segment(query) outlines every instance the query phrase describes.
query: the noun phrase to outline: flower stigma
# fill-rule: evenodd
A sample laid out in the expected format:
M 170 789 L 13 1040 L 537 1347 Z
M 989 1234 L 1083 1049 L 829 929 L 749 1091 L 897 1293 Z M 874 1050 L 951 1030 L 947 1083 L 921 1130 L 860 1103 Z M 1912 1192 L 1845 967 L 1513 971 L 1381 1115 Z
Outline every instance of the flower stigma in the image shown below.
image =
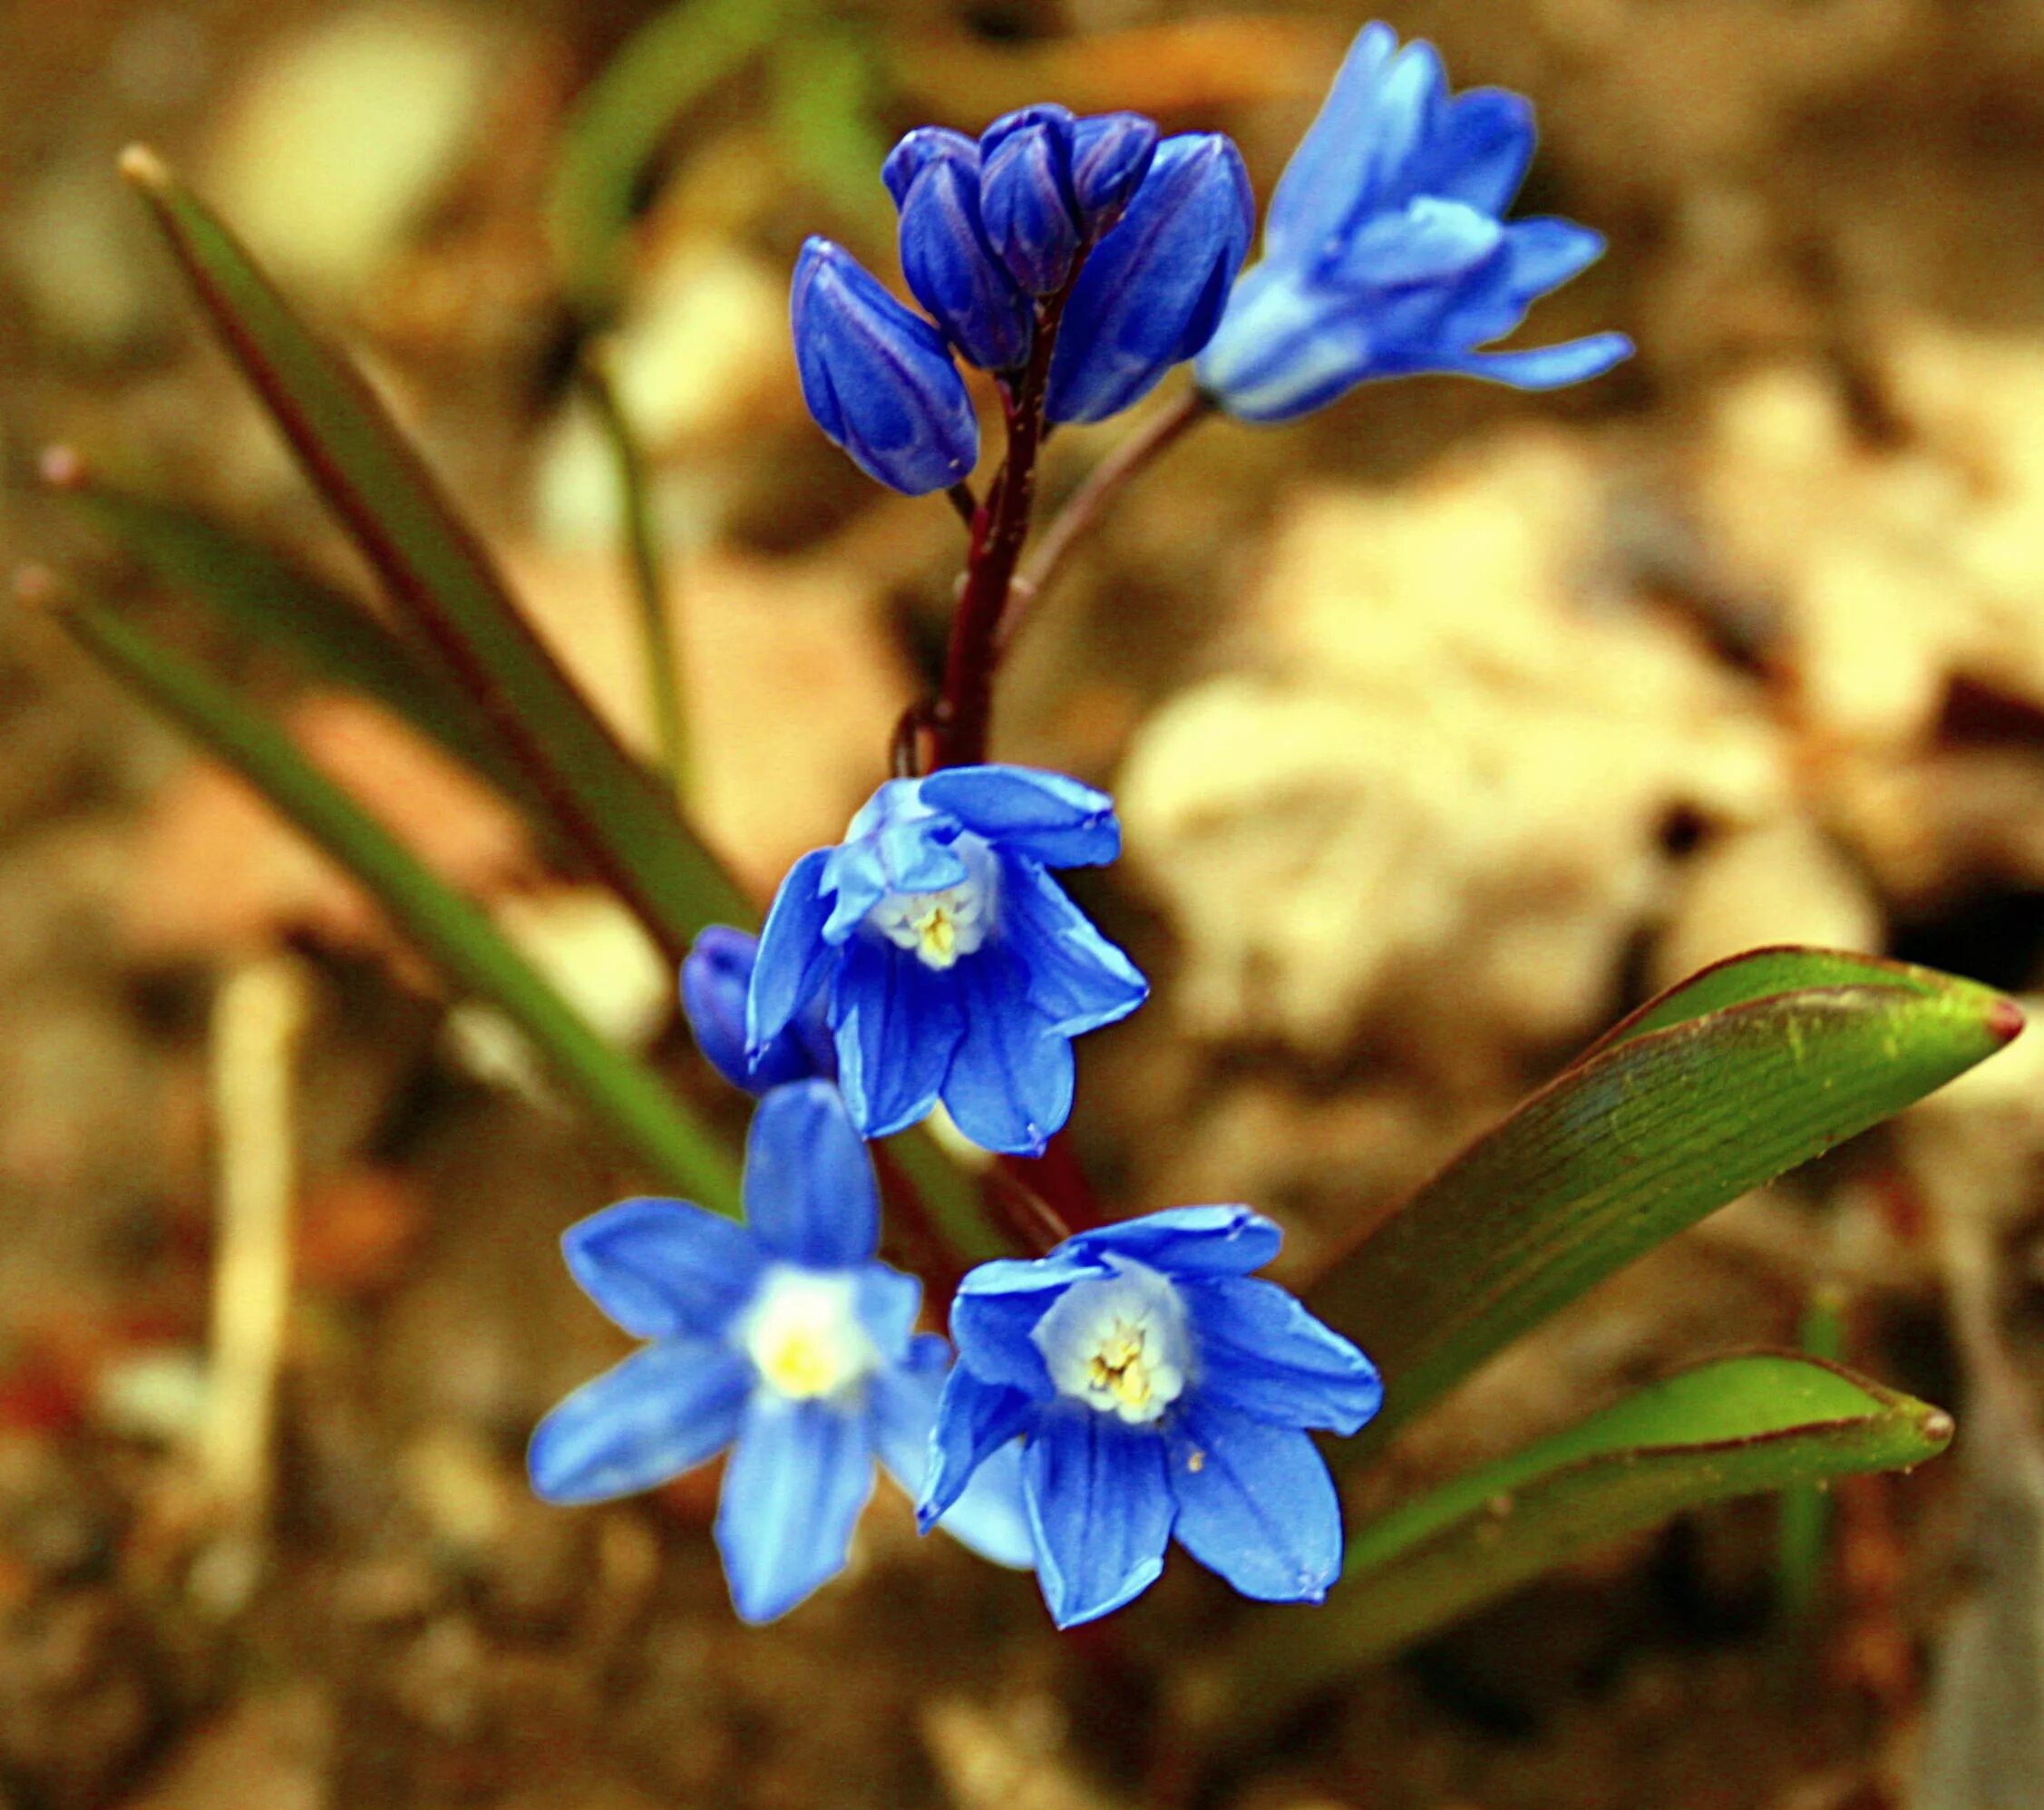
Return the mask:
M 844 1273 L 822 1273 L 782 1264 L 770 1271 L 742 1329 L 741 1341 L 764 1384 L 791 1399 L 813 1399 L 839 1395 L 880 1367 L 880 1355 L 856 1313 L 855 1278 Z
M 939 972 L 949 970 L 960 957 L 977 952 L 992 929 L 996 870 L 990 851 L 975 838 L 961 838 L 957 847 L 966 867 L 966 876 L 959 883 L 932 891 L 887 894 L 868 912 L 867 924 L 897 948 L 913 953 L 925 967 Z
M 1118 1274 L 1073 1283 L 1037 1323 L 1031 1335 L 1060 1394 L 1134 1426 L 1154 1423 L 1183 1393 L 1188 1381 L 1189 1338 L 1184 1308 L 1173 1285 L 1163 1275 L 1134 1260 L 1116 1259 Z

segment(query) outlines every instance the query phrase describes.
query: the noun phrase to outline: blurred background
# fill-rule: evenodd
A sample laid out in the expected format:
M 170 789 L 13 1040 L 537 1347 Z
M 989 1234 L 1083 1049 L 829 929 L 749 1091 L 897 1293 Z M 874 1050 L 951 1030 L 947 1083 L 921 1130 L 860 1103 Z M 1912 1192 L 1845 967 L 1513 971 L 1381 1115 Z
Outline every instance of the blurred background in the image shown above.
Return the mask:
M 1544 399 L 1443 378 L 1371 387 L 1289 431 L 1206 425 L 1134 491 L 1041 609 L 1005 681 L 998 749 L 1114 788 L 1128 855 L 1082 896 L 1156 980 L 1151 1007 L 1084 1046 L 1076 1139 L 1117 1210 L 1246 1199 L 1285 1220 L 1295 1264 L 1368 1223 L 1626 1008 L 1709 959 L 1776 939 L 1898 954 L 2021 991 L 2044 984 L 2044 19 L 2034 0 L 1445 0 L 1378 9 L 1440 46 L 1454 78 L 1532 94 L 1543 141 L 1523 203 L 1606 231 L 1609 258 L 1535 314 L 1533 339 L 1621 326 L 1640 355 L 1605 380 Z M 525 1492 L 521 1447 L 537 1413 L 625 1348 L 560 1268 L 559 1231 L 633 1185 L 626 1166 L 550 1100 L 513 1033 L 436 993 L 349 885 L 106 681 L 11 590 L 0 612 L 0 1795 L 5 1810 L 893 1805 L 1076 1810 L 1158 1799 L 1157 1679 L 1223 1607 L 1184 1567 L 1106 1632 L 1052 1640 L 1032 1584 L 917 1538 L 898 1496 L 875 1505 L 847 1579 L 764 1633 L 732 1620 L 706 1533 L 714 1475 L 601 1511 L 544 1509 Z M 554 880 L 501 808 L 389 721 L 219 640 L 35 483 L 53 444 L 132 488 L 200 506 L 349 586 L 364 578 L 192 313 L 112 159 L 132 139 L 155 143 L 360 357 L 498 550 L 537 622 L 629 735 L 648 738 L 608 453 L 570 377 L 599 327 L 670 548 L 699 820 L 755 892 L 843 825 L 937 657 L 962 547 L 951 512 L 868 484 L 803 415 L 785 336 L 785 276 L 804 234 L 827 231 L 896 277 L 880 159 L 899 131 L 1049 99 L 1233 132 L 1264 195 L 1368 11 L 1326 0 L 1254 7 L 1119 0 L 696 0 L 673 10 L 619 0 L 10 0 L 0 24 L 0 550 L 207 642 L 622 1041 L 656 1049 L 728 1121 L 740 1106 L 687 1064 L 667 973 L 604 895 Z M 1959 1447 L 1917 1475 L 1847 1481 L 1815 1550 L 1786 1573 L 1771 1501 L 1702 1513 L 1549 1580 L 1352 1684 L 1194 1794 L 1243 1809 L 1984 1810 L 2044 1801 L 2044 1459 L 2030 1429 L 2044 1360 L 2044 1043 L 2034 1034 L 1944 1096 L 1669 1245 L 1519 1348 L 1405 1439 L 1368 1485 L 1383 1501 L 1708 1351 L 1817 1338 L 1873 1374 L 1961 1411 Z M 273 1447 L 221 1434 L 235 1299 L 213 1231 L 219 1156 L 290 1064 L 297 1208 Z M 659 153 L 618 168 L 586 104 L 621 48 L 657 20 L 666 46 L 612 113 Z M 604 267 L 550 199 L 579 155 L 629 232 Z M 1129 424 L 1059 435 L 1044 482 L 1066 493 Z M 1943 1796 L 1911 1783 L 1927 1738 L 1965 1756 Z

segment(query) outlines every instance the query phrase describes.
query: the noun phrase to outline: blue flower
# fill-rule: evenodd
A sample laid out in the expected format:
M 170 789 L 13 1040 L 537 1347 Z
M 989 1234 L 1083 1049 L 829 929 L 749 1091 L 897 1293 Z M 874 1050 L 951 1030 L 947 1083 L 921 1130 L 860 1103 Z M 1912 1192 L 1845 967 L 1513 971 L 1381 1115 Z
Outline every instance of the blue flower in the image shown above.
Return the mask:
M 949 1358 L 943 1339 L 913 1332 L 920 1284 L 875 1260 L 880 1210 L 871 1163 L 830 1084 L 810 1080 L 780 1088 L 762 1102 L 752 1123 L 745 1175 L 745 1225 L 675 1200 L 628 1200 L 575 1225 L 563 1239 L 568 1266 L 585 1291 L 623 1329 L 652 1343 L 568 1397 L 541 1420 L 531 1439 L 528 1466 L 536 1493 L 552 1502 L 605 1500 L 653 1487 L 731 1447 L 715 1532 L 736 1611 L 746 1621 L 769 1621 L 790 1610 L 844 1567 L 853 1530 L 873 1488 L 875 1457 L 912 1494 L 923 1484 L 936 1403 Z M 1030 1549 L 1017 1510 L 1017 1478 L 998 1475 L 944 1520 L 945 1529 L 998 1562 L 1026 1567 Z
M 791 321 L 803 396 L 818 425 L 873 479 L 911 496 L 945 489 L 968 478 L 978 458 L 978 425 L 973 404 L 940 334 L 898 301 L 844 249 L 827 240 L 813 237 L 805 243 L 796 265 L 791 296 Z
M 1381 1406 L 1382 1385 L 1369 1359 L 1275 1284 L 1248 1275 L 1275 1256 L 1281 1237 L 1276 1225 L 1242 1207 L 1212 1206 L 1172 1210 L 1071 1237 L 1041 1260 L 988 1262 L 967 1276 L 951 1309 L 959 1360 L 943 1391 L 920 1516 L 926 1527 L 947 1511 L 982 1468 L 1023 1443 L 1022 1485 L 1045 1601 L 1060 1628 L 1094 1619 L 1125 1604 L 1158 1578 L 1170 1538 L 1252 1599 L 1319 1601 L 1341 1568 L 1340 1512 L 1330 1475 L 1305 1427 L 1353 1434 Z
M 1144 999 L 1148 985 L 1122 952 L 1098 934 L 1046 870 L 1110 862 L 1119 853 L 1119 831 L 1109 798 L 1060 774 L 989 764 L 885 783 L 852 820 L 843 843 L 803 855 L 784 878 L 764 927 L 748 1001 L 747 1049 L 757 1056 L 819 995 L 835 1035 L 840 1087 L 864 1136 L 884 1137 L 923 1118 L 940 1098 L 966 1137 L 989 1150 L 1037 1153 L 1068 1117 L 1075 1082 L 1071 1038 L 1125 1016 Z
M 1195 355 L 1213 334 L 1249 246 L 1253 222 L 1253 199 L 1240 153 L 1227 137 L 1212 133 L 1177 135 L 1162 141 L 1119 221 L 1093 249 L 1072 288 L 1051 362 L 1046 416 L 1054 423 L 1090 423 L 1126 409 L 1153 387 L 1172 366 Z
M 700 1051 L 726 1081 L 756 1095 L 788 1083 L 815 1077 L 834 1080 L 837 1067 L 834 1046 L 818 999 L 806 1008 L 754 1058 L 747 1056 L 745 1045 L 745 1004 L 759 948 L 757 937 L 730 926 L 712 925 L 698 934 L 680 971 L 680 992 L 684 1011 Z
M 1194 373 L 1201 388 L 1231 415 L 1259 423 L 1288 420 L 1327 404 L 1364 380 L 1426 372 L 1461 373 L 1538 390 L 1594 377 L 1630 354 L 1630 341 L 1613 332 L 1534 350 L 1484 354 L 1476 349 L 1514 331 L 1533 301 L 1578 274 L 1603 252 L 1601 235 L 1560 218 L 1501 220 L 1530 163 L 1535 135 L 1529 102 L 1505 90 L 1476 89 L 1450 99 L 1437 54 L 1423 40 L 1401 49 L 1390 26 L 1372 23 L 1358 35 L 1320 113 L 1290 162 L 1270 205 L 1261 259 L 1238 284 Z

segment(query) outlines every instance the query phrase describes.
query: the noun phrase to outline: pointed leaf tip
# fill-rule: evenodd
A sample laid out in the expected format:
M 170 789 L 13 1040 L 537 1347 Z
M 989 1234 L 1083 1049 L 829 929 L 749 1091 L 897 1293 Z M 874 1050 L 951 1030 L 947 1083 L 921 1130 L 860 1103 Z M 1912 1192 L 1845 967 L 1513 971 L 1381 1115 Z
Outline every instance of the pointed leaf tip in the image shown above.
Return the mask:
M 2015 1000 L 2005 996 L 1996 996 L 1987 1013 L 1986 1027 L 1990 1035 L 2005 1044 L 2011 1042 L 2023 1030 L 2026 1021 L 2024 1013 Z
M 165 193 L 173 186 L 175 178 L 169 165 L 150 145 L 138 141 L 128 145 L 119 154 L 117 167 L 123 179 L 138 189 L 158 195 Z

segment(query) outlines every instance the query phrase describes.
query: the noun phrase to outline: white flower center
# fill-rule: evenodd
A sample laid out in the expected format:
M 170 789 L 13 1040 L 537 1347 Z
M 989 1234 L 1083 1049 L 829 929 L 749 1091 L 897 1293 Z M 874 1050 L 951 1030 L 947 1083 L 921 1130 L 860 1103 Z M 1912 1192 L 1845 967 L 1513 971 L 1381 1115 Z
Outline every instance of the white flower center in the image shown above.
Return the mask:
M 955 846 L 966 863 L 967 876 L 960 883 L 933 891 L 886 894 L 867 914 L 866 924 L 896 947 L 913 953 L 926 967 L 939 971 L 950 969 L 960 957 L 978 950 L 992 928 L 996 900 L 997 869 L 989 849 L 979 838 L 965 836 Z
M 1174 1286 L 1159 1272 L 1131 1260 L 1116 1257 L 1117 1275 L 1073 1284 L 1034 1328 L 1031 1338 L 1044 1357 L 1054 1385 L 1065 1396 L 1135 1425 L 1153 1423 L 1184 1390 L 1188 1378 L 1190 1344 L 1183 1304 Z
M 880 1363 L 880 1355 L 856 1313 L 855 1280 L 851 1274 L 819 1272 L 781 1264 L 769 1270 L 757 1299 L 740 1327 L 740 1341 L 764 1382 L 784 1397 L 809 1399 L 836 1395 L 870 1374 Z

